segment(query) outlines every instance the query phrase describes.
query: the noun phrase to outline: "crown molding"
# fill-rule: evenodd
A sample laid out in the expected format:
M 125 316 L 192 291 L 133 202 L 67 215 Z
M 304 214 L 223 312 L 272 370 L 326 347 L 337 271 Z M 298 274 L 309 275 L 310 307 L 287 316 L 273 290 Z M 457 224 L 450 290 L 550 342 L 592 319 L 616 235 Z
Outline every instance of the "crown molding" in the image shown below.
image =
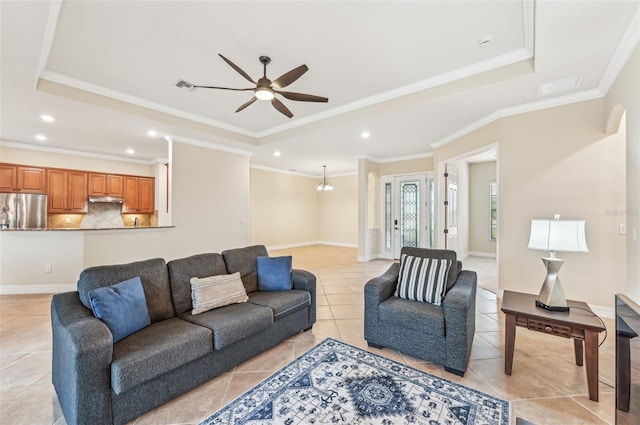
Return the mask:
M 5 147 L 12 148 L 35 151 L 54 153 L 83 157 L 132 163 L 147 165 L 152 165 L 161 160 L 161 159 L 144 160 L 118 156 L 114 155 L 109 155 L 75 150 L 45 146 L 34 145 L 9 141 L 0 141 L 0 147 Z
M 51 71 L 44 70 L 40 72 L 39 78 L 59 84 L 114 99 L 131 104 L 171 115 L 192 121 L 207 125 L 249 137 L 256 138 L 256 133 L 218 121 L 209 119 L 195 114 L 188 113 L 184 111 L 161 104 L 153 102 L 131 95 L 107 88 Z
M 640 40 L 640 7 L 639 7 L 633 17 L 630 24 L 626 30 L 624 35 L 613 56 L 600 82 L 599 87 L 600 92 L 605 94 L 608 92 L 612 85 L 636 47 Z
M 477 121 L 431 144 L 432 149 L 436 149 L 443 146 L 493 122 L 501 118 L 561 106 L 590 100 L 603 97 L 603 93 L 597 89 L 592 89 L 571 94 L 528 103 L 502 109 L 484 117 Z
M 249 168 L 254 169 L 265 171 L 283 174 L 293 175 L 301 177 L 312 178 L 318 178 L 318 176 L 303 173 L 295 171 L 285 170 L 264 166 L 256 164 L 251 164 Z M 319 177 L 322 178 L 322 176 Z
M 208 149 L 226 152 L 243 156 L 250 157 L 253 155 L 253 152 L 239 149 L 217 144 L 190 138 L 177 135 L 169 135 L 164 138 L 171 142 L 176 143 L 182 143 L 205 148 Z
M 50 3 L 49 12 L 41 51 L 38 64 L 38 75 L 45 71 L 46 67 L 52 47 L 58 20 L 62 4 L 62 0 L 55 0 Z M 37 89 L 38 79 L 36 76 L 34 83 L 34 89 Z
M 435 153 L 431 152 L 427 152 L 429 153 L 426 153 L 410 155 L 399 156 L 381 159 L 376 162 L 380 163 L 386 163 L 402 161 L 420 159 L 433 157 Z
M 256 138 L 262 138 L 280 133 L 284 131 L 299 127 L 329 118 L 359 109 L 432 88 L 481 73 L 519 62 L 532 57 L 532 52 L 525 48 L 521 48 L 511 52 L 483 61 L 420 81 L 349 103 L 324 112 L 306 117 L 256 133 Z

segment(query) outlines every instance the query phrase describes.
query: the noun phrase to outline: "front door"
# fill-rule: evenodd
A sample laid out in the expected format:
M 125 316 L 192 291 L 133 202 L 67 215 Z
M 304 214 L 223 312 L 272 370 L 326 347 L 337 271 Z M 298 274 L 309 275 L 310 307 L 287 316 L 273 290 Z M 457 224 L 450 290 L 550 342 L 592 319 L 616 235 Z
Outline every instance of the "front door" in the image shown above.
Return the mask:
M 382 257 L 399 259 L 401 248 L 405 246 L 414 247 L 431 247 L 433 238 L 431 230 L 435 217 L 432 213 L 436 210 L 431 207 L 431 188 L 433 179 L 426 174 L 414 174 L 416 175 L 386 176 L 382 178 L 382 186 L 384 203 L 382 215 L 383 219 L 382 246 Z

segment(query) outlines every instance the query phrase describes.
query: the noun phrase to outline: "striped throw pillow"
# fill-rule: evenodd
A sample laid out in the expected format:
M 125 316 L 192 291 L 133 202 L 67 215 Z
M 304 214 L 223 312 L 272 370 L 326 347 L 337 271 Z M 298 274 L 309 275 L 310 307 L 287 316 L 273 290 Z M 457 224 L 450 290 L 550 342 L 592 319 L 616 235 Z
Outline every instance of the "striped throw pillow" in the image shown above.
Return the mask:
M 227 275 L 219 275 L 200 278 L 194 277 L 190 279 L 190 283 L 192 291 L 192 314 L 195 315 L 220 307 L 226 306 L 232 304 L 246 302 L 248 298 L 247 294 L 242 282 L 240 272 Z
M 449 271 L 451 265 L 451 261 L 446 259 L 441 259 L 417 257 L 404 254 L 401 257 L 400 269 L 397 288 L 394 295 L 401 298 L 430 303 L 438 306 L 441 305 L 444 295 Z

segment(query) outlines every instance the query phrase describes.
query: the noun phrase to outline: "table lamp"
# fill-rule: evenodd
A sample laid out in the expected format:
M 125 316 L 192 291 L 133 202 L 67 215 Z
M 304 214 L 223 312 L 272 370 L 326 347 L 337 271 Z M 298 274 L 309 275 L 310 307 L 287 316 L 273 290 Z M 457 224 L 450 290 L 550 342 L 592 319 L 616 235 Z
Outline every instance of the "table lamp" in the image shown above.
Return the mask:
M 555 215 L 554 220 L 542 219 L 532 219 L 530 237 L 528 248 L 533 249 L 549 251 L 551 255 L 547 258 L 543 257 L 542 260 L 547 269 L 547 274 L 537 300 L 536 305 L 551 311 L 570 311 L 558 276 L 559 271 L 565 261 L 556 257 L 556 252 L 588 252 L 586 241 L 584 220 L 560 220 L 560 215 Z

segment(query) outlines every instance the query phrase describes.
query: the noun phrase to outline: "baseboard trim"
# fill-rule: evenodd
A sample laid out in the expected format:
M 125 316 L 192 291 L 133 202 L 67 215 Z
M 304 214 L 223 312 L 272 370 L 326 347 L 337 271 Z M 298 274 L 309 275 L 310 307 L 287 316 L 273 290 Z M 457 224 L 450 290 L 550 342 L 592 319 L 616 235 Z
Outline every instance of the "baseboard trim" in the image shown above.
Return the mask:
M 358 256 L 357 259 L 358 262 L 367 262 L 380 258 L 380 255 L 378 254 L 371 254 L 373 255 L 365 256 Z
M 269 250 L 274 250 L 287 249 L 315 245 L 324 245 L 344 247 L 351 248 L 357 248 L 359 245 L 352 243 L 335 242 L 327 241 L 307 241 L 309 242 L 304 242 L 287 244 L 271 246 L 266 247 Z
M 473 256 L 491 258 L 496 258 L 496 253 L 485 252 L 481 252 L 471 251 L 469 253 L 468 251 L 468 256 Z
M 589 304 L 589 306 L 594 313 L 599 316 L 604 318 L 613 319 L 615 318 L 615 308 L 613 307 L 602 306 Z
M 0 285 L 0 295 L 30 294 L 41 294 L 58 293 L 76 291 L 77 289 L 76 285 L 68 284 L 59 284 L 55 285 Z

